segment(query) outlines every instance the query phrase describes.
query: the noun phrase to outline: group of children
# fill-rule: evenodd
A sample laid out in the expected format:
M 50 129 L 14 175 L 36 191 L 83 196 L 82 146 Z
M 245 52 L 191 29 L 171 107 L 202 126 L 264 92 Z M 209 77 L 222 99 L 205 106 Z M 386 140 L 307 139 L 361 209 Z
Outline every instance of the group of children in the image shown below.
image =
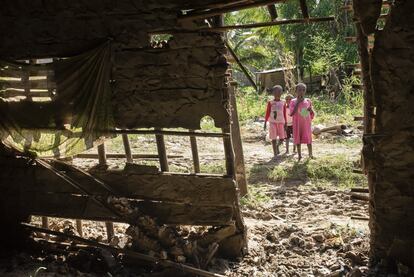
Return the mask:
M 272 145 L 275 158 L 280 154 L 279 147 L 286 140 L 286 153 L 289 154 L 289 141 L 293 136 L 293 152 L 297 152 L 299 161 L 302 157 L 301 148 L 301 144 L 307 144 L 310 159 L 313 158 L 312 147 L 312 136 L 311 123 L 315 115 L 312 105 L 311 100 L 305 97 L 306 89 L 306 85 L 302 83 L 298 83 L 295 88 L 296 98 L 289 94 L 285 96 L 285 101 L 281 99 L 283 92 L 282 86 L 278 85 L 271 88 L 270 91 L 274 95 L 274 99 L 268 102 L 265 118 L 264 128 L 266 131 L 267 123 L 269 123 L 269 137 L 272 142 Z

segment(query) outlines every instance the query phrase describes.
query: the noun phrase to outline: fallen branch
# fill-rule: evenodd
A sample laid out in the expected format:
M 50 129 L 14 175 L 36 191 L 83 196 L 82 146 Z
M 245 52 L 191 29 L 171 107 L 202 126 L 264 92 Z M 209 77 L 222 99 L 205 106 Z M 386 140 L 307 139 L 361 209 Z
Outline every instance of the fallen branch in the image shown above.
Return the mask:
M 369 218 L 369 217 L 355 216 L 351 216 L 351 219 L 360 220 L 367 220 L 368 222 Z
M 363 195 L 356 193 L 351 193 L 351 199 L 358 200 L 369 201 L 369 199 L 370 201 L 369 196 Z
M 313 130 L 313 134 L 315 135 L 318 135 L 324 132 L 335 131 L 338 133 L 340 133 L 347 128 L 346 125 L 335 125 L 330 127 L 319 129 L 320 128 L 316 128 Z
M 369 193 L 369 189 L 367 188 L 351 188 L 351 192 L 364 193 Z
M 173 262 L 174 261 L 160 259 L 147 255 L 139 253 L 129 250 L 116 248 L 114 247 L 97 242 L 77 236 L 64 233 L 41 228 L 25 223 L 20 224 L 31 231 L 38 232 L 53 235 L 68 239 L 74 240 L 89 245 L 94 246 L 98 248 L 105 249 L 115 254 L 122 254 L 130 258 L 133 258 L 148 262 L 166 267 L 169 267 L 184 271 L 193 274 L 201 276 L 210 277 L 224 277 L 224 275 L 213 273 L 186 265 Z

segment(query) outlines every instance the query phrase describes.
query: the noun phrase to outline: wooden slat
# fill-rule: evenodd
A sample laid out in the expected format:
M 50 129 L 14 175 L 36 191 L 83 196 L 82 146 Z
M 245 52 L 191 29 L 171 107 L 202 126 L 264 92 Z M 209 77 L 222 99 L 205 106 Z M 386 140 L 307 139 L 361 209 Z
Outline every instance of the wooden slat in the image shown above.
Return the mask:
M 122 134 L 122 138 L 125 152 L 125 156 L 127 161 L 127 163 L 133 163 L 133 158 L 131 149 L 130 144 L 130 142 L 127 134 Z
M 55 89 L 57 85 L 53 82 L 49 80 L 45 79 L 40 79 L 42 80 L 28 80 L 27 82 L 28 86 L 27 89 Z M 0 80 L 0 87 L 6 88 L 25 89 L 26 89 L 26 87 L 23 79 L 20 83 L 20 81 L 2 80 Z
M 4 97 L 8 98 L 11 97 L 24 96 L 39 97 L 50 97 L 50 95 L 49 91 L 46 90 L 42 91 L 29 91 L 31 92 L 27 95 L 25 91 L 21 89 L 9 89 L 1 90 L 1 86 L 0 88 L 0 97 Z
M 157 201 L 165 201 L 214 205 L 232 205 L 235 201 L 236 188 L 234 181 L 230 178 L 198 176 L 194 175 L 154 174 L 135 174 L 131 172 L 122 171 L 109 170 L 107 171 L 97 171 L 93 173 L 93 176 L 104 182 L 120 195 L 135 199 L 145 199 Z M 16 169 L 9 169 L 10 172 L 19 172 L 22 176 L 26 170 L 28 176 L 34 176 L 34 183 L 27 185 L 24 183 L 21 188 L 22 191 L 66 193 L 78 194 L 82 194 L 71 186 L 61 181 L 61 179 L 53 175 L 48 171 L 40 167 L 36 167 L 29 170 L 23 168 L 19 171 Z M 108 194 L 108 191 L 94 183 L 92 179 L 66 166 L 61 166 L 54 164 L 57 169 L 65 172 L 67 175 L 81 183 L 84 188 L 95 195 L 104 196 Z
M 159 158 L 160 165 L 161 171 L 165 172 L 168 171 L 169 171 L 168 160 L 166 152 L 164 137 L 164 136 L 160 134 L 156 134 L 156 141 Z M 156 128 L 156 131 L 162 131 L 161 129 L 157 130 Z
M 0 77 L 4 77 L 19 78 L 23 77 L 25 71 L 23 70 L 1 69 L 3 70 L 0 70 Z M 32 71 L 30 71 L 29 75 L 30 77 L 29 78 L 34 76 L 38 77 L 39 76 L 47 76 L 48 79 L 53 79 L 54 75 L 54 71 L 53 70 L 41 69 L 40 70 Z
M 156 154 L 140 154 L 136 153 L 138 154 L 131 154 L 132 159 L 158 159 L 160 155 Z M 82 153 L 77 155 L 76 154 L 76 158 L 85 159 L 98 159 L 99 155 L 94 153 Z M 120 159 L 125 158 L 126 154 L 111 153 L 107 153 L 106 156 L 107 159 Z M 181 158 L 184 156 L 180 155 L 167 155 L 168 158 Z
M 191 152 L 192 152 L 193 164 L 194 172 L 196 173 L 200 173 L 200 167 L 199 156 L 198 152 L 197 141 L 196 137 L 192 136 L 190 136 Z M 189 130 L 192 131 L 194 130 Z
M 89 220 L 122 222 L 121 219 L 116 218 L 104 208 L 98 205 L 86 196 L 80 196 L 67 194 L 25 193 L 20 194 L 20 211 L 35 215 L 81 219 Z M 142 201 L 136 203 L 136 207 L 143 213 L 156 218 L 160 224 L 198 225 L 225 225 L 230 224 L 233 214 L 233 207 L 227 207 L 207 206 L 183 204 Z
M 245 3 L 237 4 L 221 8 L 206 10 L 207 11 L 190 12 L 185 15 L 180 16 L 178 19 L 179 21 L 188 20 L 203 19 L 212 17 L 218 15 L 222 15 L 222 14 L 240 10 L 263 6 L 283 2 L 286 0 L 261 0 L 250 3 Z

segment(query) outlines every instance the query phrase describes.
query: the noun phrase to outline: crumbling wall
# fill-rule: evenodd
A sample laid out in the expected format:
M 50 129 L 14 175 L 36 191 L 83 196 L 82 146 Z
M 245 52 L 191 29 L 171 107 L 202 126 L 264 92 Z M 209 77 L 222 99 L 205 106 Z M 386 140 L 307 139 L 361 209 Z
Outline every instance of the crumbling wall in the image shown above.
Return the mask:
M 371 203 L 373 207 L 371 211 L 372 222 L 371 227 L 372 244 L 371 245 L 374 258 L 384 259 L 391 268 L 398 264 L 414 268 L 414 150 L 414 110 L 412 106 L 414 98 L 414 1 L 395 1 L 390 15 L 383 30 L 375 33 L 375 44 L 371 58 L 371 77 L 376 108 L 375 123 L 375 134 L 367 135 L 367 139 L 372 142 L 374 155 L 372 159 L 375 171 L 373 184 L 371 190 Z
M 160 48 L 152 48 L 150 42 L 150 33 L 157 30 L 172 29 L 179 25 L 177 18 L 182 9 L 192 8 L 213 3 L 218 1 L 161 1 L 157 0 L 145 1 L 122 0 L 118 1 L 86 1 L 82 0 L 68 1 L 59 0 L 55 1 L 5 1 L 0 11 L 0 58 L 14 60 L 53 57 L 63 57 L 78 54 L 90 49 L 109 39 L 112 43 L 113 78 L 113 109 L 117 127 L 122 128 L 155 127 L 178 127 L 198 129 L 201 118 L 207 115 L 211 116 L 219 128 L 228 125 L 226 106 L 227 94 L 225 76 L 227 63 L 224 57 L 225 47 L 219 34 L 192 32 L 173 35 L 168 44 Z M 190 22 L 189 27 L 198 25 Z

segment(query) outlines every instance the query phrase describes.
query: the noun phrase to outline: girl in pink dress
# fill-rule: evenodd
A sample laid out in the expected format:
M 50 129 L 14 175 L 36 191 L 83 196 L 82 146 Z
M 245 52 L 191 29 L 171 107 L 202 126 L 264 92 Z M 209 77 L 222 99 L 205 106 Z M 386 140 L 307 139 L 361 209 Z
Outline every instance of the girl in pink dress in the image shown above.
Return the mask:
M 272 142 L 273 151 L 275 158 L 279 153 L 279 146 L 283 141 L 286 137 L 285 129 L 286 117 L 286 111 L 285 102 L 281 100 L 281 96 L 283 92 L 283 88 L 279 85 L 275 85 L 271 90 L 274 94 L 274 100 L 268 102 L 267 107 L 265 118 L 264 129 L 266 130 L 267 121 L 269 124 L 269 136 Z
M 301 144 L 307 144 L 308 147 L 309 157 L 313 159 L 312 148 L 312 137 L 311 122 L 313 119 L 315 114 L 313 110 L 311 100 L 304 97 L 306 90 L 306 85 L 300 82 L 296 87 L 297 98 L 293 99 L 290 104 L 290 108 L 291 114 L 293 121 L 293 136 L 294 144 L 296 145 L 298 154 L 298 160 L 301 160 L 302 157 L 301 152 Z

